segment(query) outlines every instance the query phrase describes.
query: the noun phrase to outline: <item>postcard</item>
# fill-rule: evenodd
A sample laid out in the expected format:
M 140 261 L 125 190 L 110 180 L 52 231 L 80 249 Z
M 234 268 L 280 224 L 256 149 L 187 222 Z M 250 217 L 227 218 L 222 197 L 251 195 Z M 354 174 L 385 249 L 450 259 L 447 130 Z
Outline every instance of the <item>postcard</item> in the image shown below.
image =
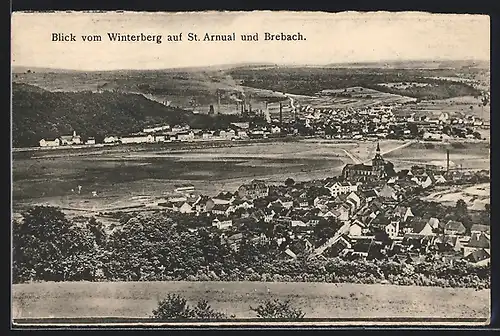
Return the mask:
M 178 12 L 13 12 L 12 17 L 12 320 L 14 328 L 66 326 L 275 326 L 486 325 L 490 318 L 490 29 L 489 16 L 416 12 Z

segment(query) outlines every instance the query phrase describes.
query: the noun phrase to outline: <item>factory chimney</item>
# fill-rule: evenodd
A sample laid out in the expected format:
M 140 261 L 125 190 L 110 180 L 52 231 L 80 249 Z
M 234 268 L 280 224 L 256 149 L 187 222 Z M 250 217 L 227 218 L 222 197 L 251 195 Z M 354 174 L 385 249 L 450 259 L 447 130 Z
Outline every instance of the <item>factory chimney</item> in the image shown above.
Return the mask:
M 449 161 L 450 163 L 449 154 L 449 149 L 447 149 L 446 152 L 447 161 L 446 162 L 446 172 L 448 176 L 449 174 Z
M 279 106 L 279 118 L 280 126 L 284 125 L 283 124 L 282 113 L 282 104 L 280 101 Z
M 219 114 L 220 112 L 220 93 L 218 89 L 217 92 L 217 110 L 216 114 Z

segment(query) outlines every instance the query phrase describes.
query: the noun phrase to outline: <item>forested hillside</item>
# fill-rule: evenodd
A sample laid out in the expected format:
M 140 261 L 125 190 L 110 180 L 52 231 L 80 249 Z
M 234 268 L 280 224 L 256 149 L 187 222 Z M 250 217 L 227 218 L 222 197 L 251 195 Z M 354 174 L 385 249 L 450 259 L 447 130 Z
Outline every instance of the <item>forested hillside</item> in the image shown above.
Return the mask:
M 40 139 L 44 138 L 48 139 L 67 134 L 71 134 L 73 130 L 85 137 L 94 136 L 98 141 L 106 135 L 120 135 L 140 131 L 146 126 L 158 123 L 175 124 L 188 124 L 192 127 L 207 128 L 215 127 L 214 123 L 228 123 L 237 116 L 222 116 L 216 119 L 177 108 L 164 106 L 164 105 L 150 100 L 141 95 L 106 91 L 101 93 L 85 92 L 50 92 L 34 86 L 23 84 L 13 83 L 12 114 L 12 134 L 14 147 L 22 147 L 37 146 Z

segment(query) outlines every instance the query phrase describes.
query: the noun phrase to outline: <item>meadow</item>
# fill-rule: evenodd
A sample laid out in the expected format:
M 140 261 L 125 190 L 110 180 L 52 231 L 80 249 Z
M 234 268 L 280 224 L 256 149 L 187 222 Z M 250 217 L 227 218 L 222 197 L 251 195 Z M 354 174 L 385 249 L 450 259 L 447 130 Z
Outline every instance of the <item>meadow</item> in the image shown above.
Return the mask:
M 405 103 L 415 101 L 414 98 L 405 97 L 400 95 L 382 92 L 372 89 L 361 87 L 348 87 L 350 88 L 332 90 L 334 89 L 323 90 L 315 95 L 313 96 L 293 95 L 294 98 L 303 106 L 311 105 L 320 108 L 331 108 L 336 109 L 355 108 L 364 108 L 381 104 L 386 104 Z
M 409 146 L 396 151 L 391 152 L 384 156 L 388 160 L 394 163 L 396 167 L 410 166 L 417 164 L 431 164 L 440 165 L 446 168 L 446 150 L 450 150 L 450 168 L 478 169 L 490 169 L 490 142 L 461 142 L 441 143 L 420 142 L 414 143 Z
M 201 299 L 206 299 L 213 308 L 231 314 L 235 314 L 237 318 L 256 318 L 255 313 L 250 310 L 250 306 L 256 306 L 269 298 L 289 299 L 292 305 L 299 307 L 305 312 L 307 318 L 374 318 L 378 317 L 447 318 L 490 318 L 490 291 L 459 288 L 401 286 L 377 284 L 371 285 L 352 284 L 310 283 L 236 282 L 180 282 L 68 282 L 56 283 L 52 282 L 21 284 L 13 285 L 12 313 L 14 318 L 71 317 L 149 317 L 159 301 L 169 293 L 182 295 L 192 304 Z
M 112 206 L 127 206 L 143 203 L 146 198 L 150 201 L 173 194 L 176 184 L 190 183 L 194 185 L 197 193 L 215 195 L 221 191 L 235 191 L 241 184 L 246 183 L 255 178 L 263 179 L 273 183 L 283 183 L 286 178 L 291 177 L 297 180 L 304 180 L 338 175 L 343 166 L 345 154 L 339 147 L 296 142 L 281 142 L 279 143 L 259 143 L 221 148 L 189 149 L 175 149 L 155 146 L 117 147 L 106 149 L 83 149 L 79 151 L 62 152 L 56 151 L 40 151 L 25 153 L 14 153 L 13 162 L 13 191 L 14 207 L 26 204 L 40 203 L 82 209 L 96 209 Z M 81 193 L 77 192 L 78 185 L 82 186 Z M 91 196 L 94 190 L 98 196 Z
M 175 185 L 186 183 L 194 184 L 196 194 L 200 193 L 214 196 L 221 191 L 236 191 L 239 186 L 253 179 L 263 179 L 269 183 L 282 184 L 289 176 L 298 181 L 338 176 L 346 163 L 352 163 L 345 150 L 365 162 L 374 156 L 375 144 L 371 142 L 338 142 L 308 139 L 300 141 L 237 144 L 225 147 L 192 149 L 154 145 L 134 146 L 121 146 L 110 148 L 93 148 L 77 150 L 20 152 L 13 155 L 13 191 L 14 209 L 18 210 L 26 205 L 43 204 L 58 206 L 75 210 L 88 210 L 97 211 L 156 203 L 174 194 Z M 437 163 L 443 164 L 446 157 L 446 148 L 450 148 L 450 159 L 454 165 L 470 168 L 484 169 L 489 167 L 489 143 L 453 143 L 449 145 L 441 144 L 415 143 L 403 148 L 403 142 L 395 140 L 380 141 L 380 146 L 384 157 L 394 163 L 396 169 L 404 169 L 414 164 Z M 82 186 L 81 193 L 76 192 L 78 185 Z M 98 195 L 92 196 L 94 190 Z

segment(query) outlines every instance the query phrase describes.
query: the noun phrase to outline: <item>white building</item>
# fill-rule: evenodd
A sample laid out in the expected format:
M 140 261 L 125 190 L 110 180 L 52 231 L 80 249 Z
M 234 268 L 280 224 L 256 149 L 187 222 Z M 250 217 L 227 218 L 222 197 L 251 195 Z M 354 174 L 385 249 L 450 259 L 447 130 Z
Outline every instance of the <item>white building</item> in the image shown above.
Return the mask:
M 118 137 L 114 136 L 106 136 L 104 139 L 104 143 L 115 143 L 120 141 L 120 139 Z
M 137 135 L 125 136 L 120 139 L 122 144 L 145 143 L 151 143 L 155 142 L 155 139 L 153 135 L 149 134 L 147 135 Z
M 41 139 L 39 142 L 39 146 L 42 147 L 53 147 L 60 146 L 60 140 L 61 139 L 57 138 L 53 140 L 49 140 Z

